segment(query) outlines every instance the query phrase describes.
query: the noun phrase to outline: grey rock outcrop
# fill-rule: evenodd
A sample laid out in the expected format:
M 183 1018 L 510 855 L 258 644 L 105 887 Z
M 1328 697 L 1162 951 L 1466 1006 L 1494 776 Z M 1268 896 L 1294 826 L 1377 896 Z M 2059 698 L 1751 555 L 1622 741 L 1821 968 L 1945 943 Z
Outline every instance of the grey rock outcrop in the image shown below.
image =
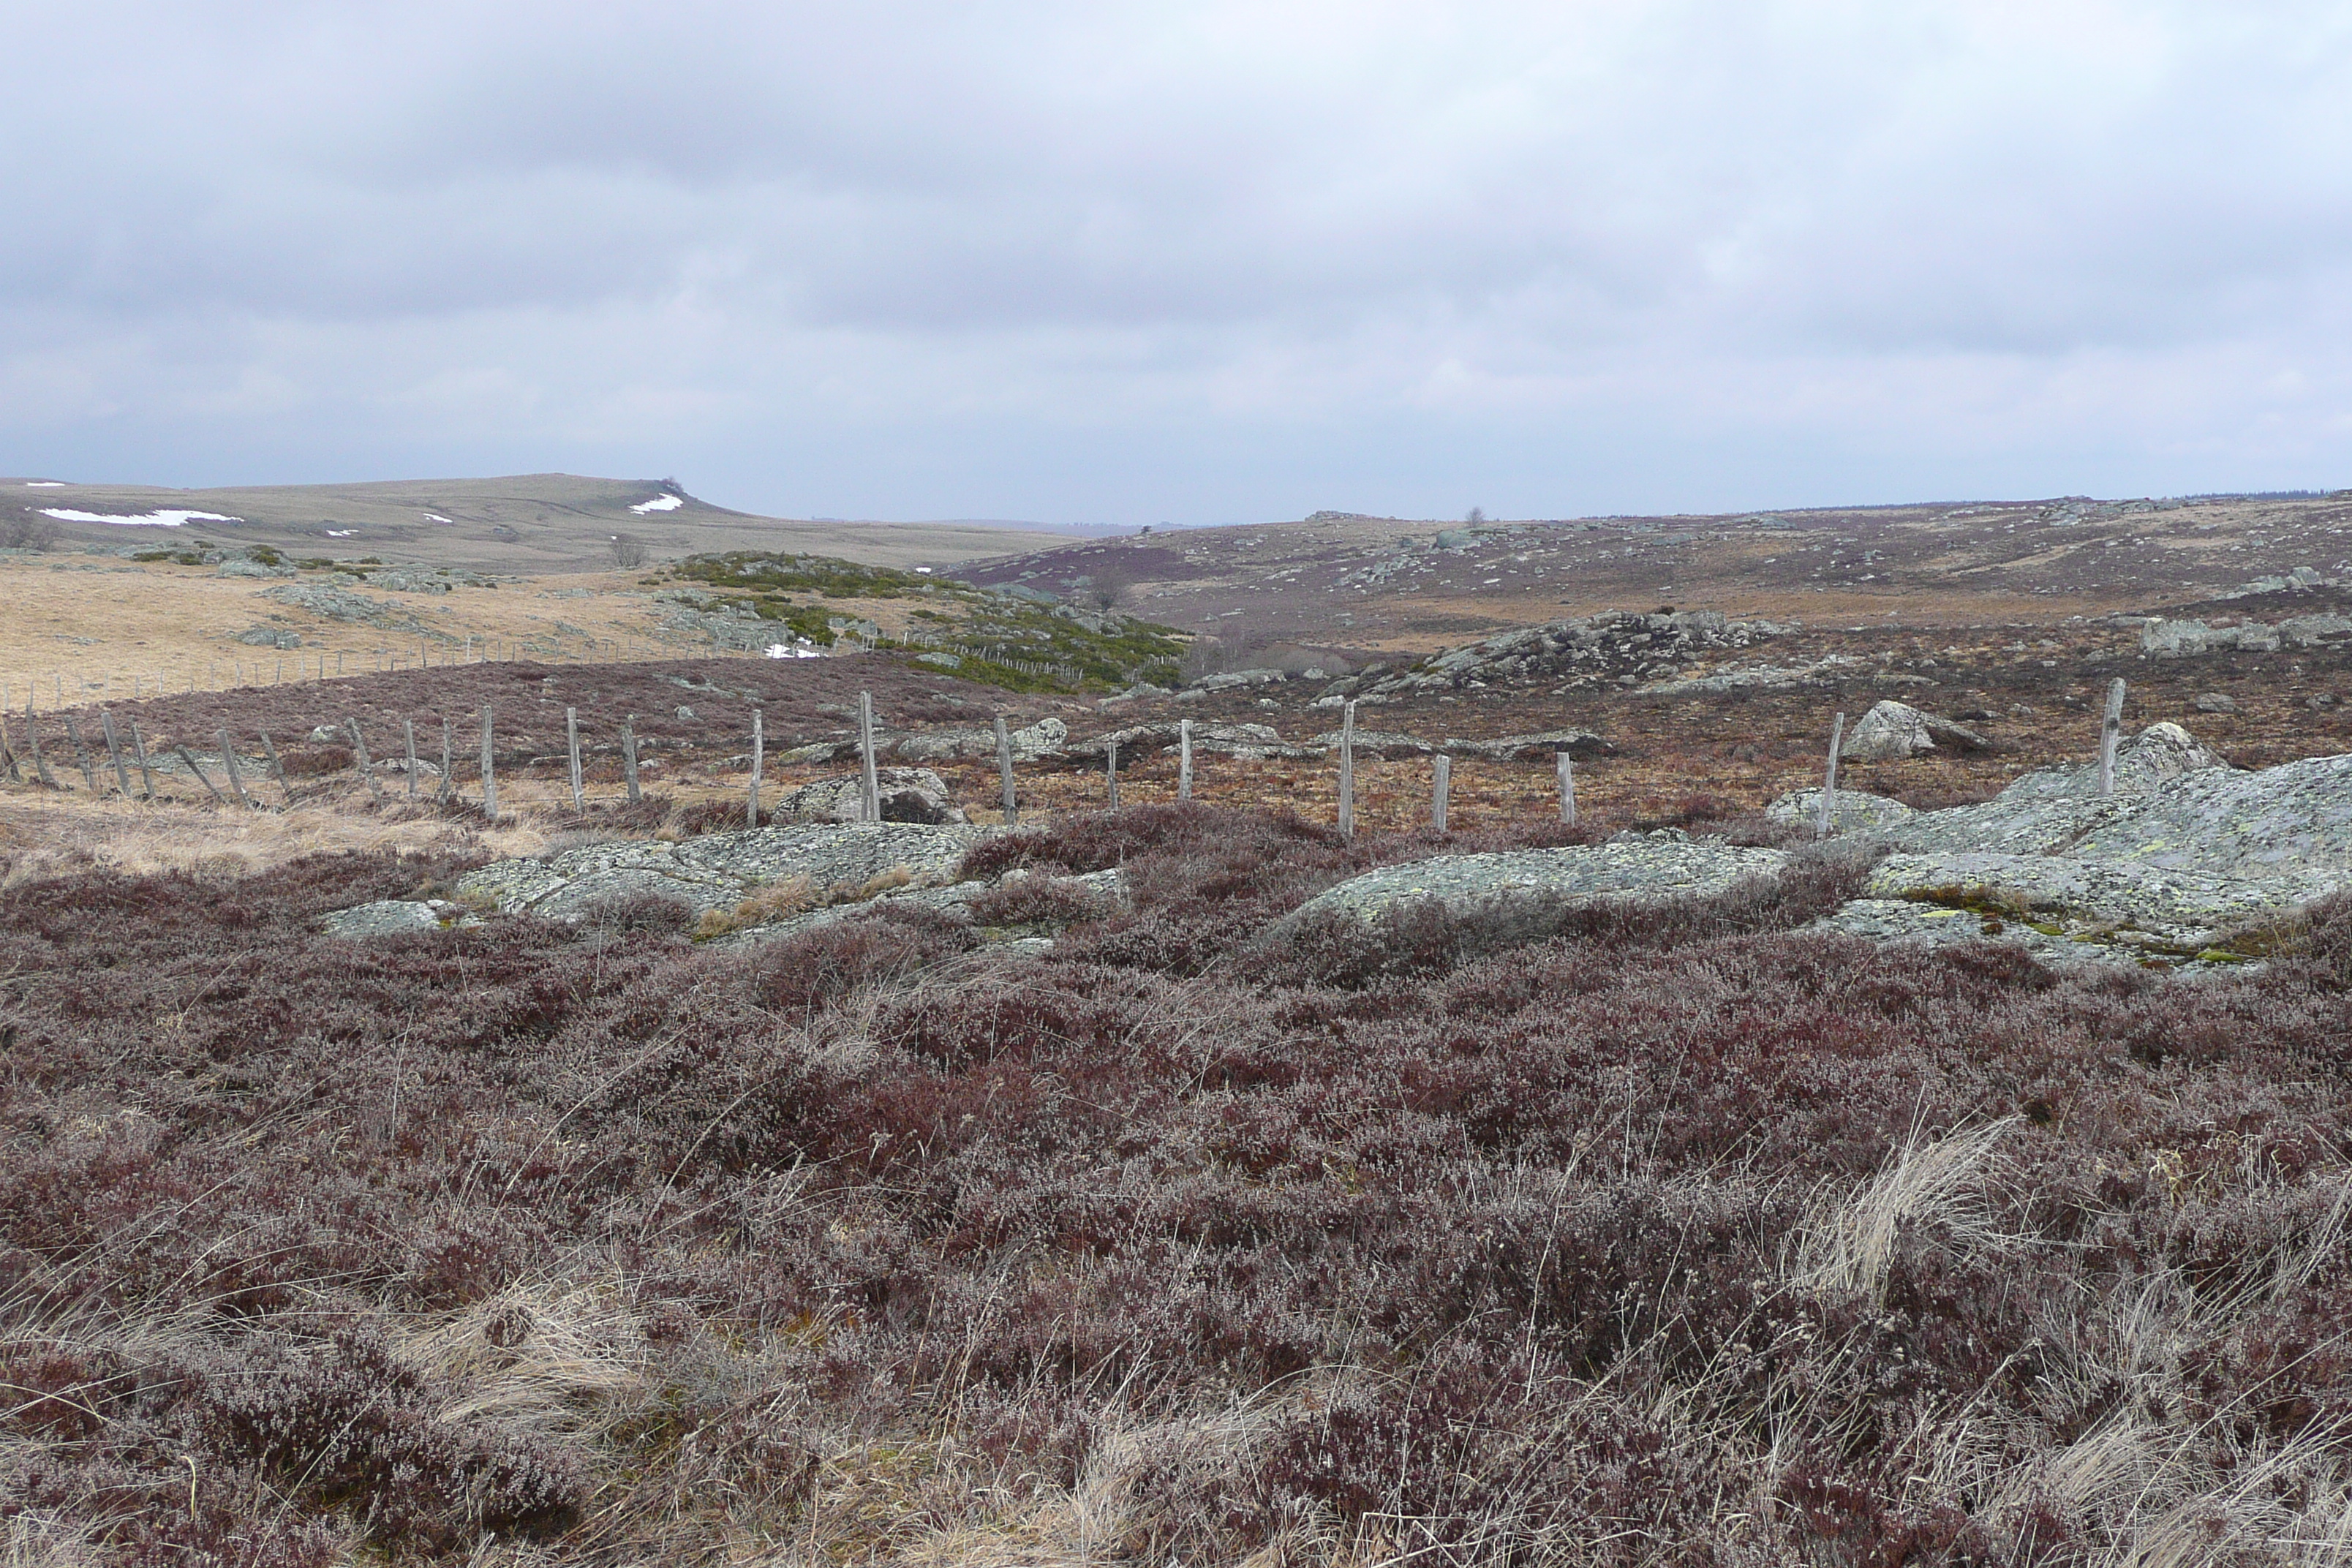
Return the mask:
M 650 894 L 676 900 L 694 914 L 732 909 L 764 886 L 799 880 L 816 889 L 865 889 L 879 880 L 904 878 L 899 886 L 951 884 L 963 854 L 998 830 L 983 826 L 886 823 L 778 826 L 709 836 L 674 843 L 654 840 L 583 847 L 544 860 L 520 859 L 495 862 L 459 878 L 458 895 L 511 912 L 529 912 L 552 918 L 577 918 L 593 904 L 616 896 Z
M 1454 913 L 1539 906 L 1555 901 L 1622 900 L 1720 893 L 1747 879 L 1772 874 L 1786 863 L 1784 851 L 1733 847 L 1718 842 L 1662 833 L 1622 842 L 1548 849 L 1444 856 L 1370 871 L 1320 893 L 1279 924 L 1284 930 L 1325 912 L 1350 915 L 1370 924 L 1386 911 L 1423 900 L 1434 900 Z
M 361 940 L 443 930 L 453 926 L 480 923 L 478 918 L 461 905 L 436 900 L 381 900 L 331 912 L 320 919 L 320 928 L 326 934 Z
M 1520 629 L 1442 652 L 1410 670 L 1347 685 L 1325 695 L 1387 697 L 1489 685 L 1538 682 L 1588 686 L 1601 681 L 1634 683 L 1682 675 L 1685 665 L 1709 655 L 1742 649 L 1790 629 L 1771 622 L 1731 621 L 1717 611 L 1633 614 L 1616 612 Z
M 945 782 L 932 770 L 906 767 L 877 768 L 877 779 L 882 821 L 887 824 L 961 825 L 968 819 Z M 860 822 L 863 809 L 862 776 L 855 773 L 816 781 L 786 793 L 777 801 L 776 818 L 801 823 L 844 824 Z
M 2344 645 L 2352 641 L 2352 616 L 2324 613 L 2285 618 L 2274 626 L 2251 621 L 2226 627 L 2210 626 L 2202 619 L 2153 619 L 2141 626 L 2140 651 L 2159 657 L 2192 656 L 2229 650 L 2273 651 L 2283 647 L 2297 648 Z
M 1847 761 L 1879 761 L 1898 760 L 1937 750 L 1940 746 L 1950 750 L 1981 751 L 1989 744 L 1983 736 L 1968 728 L 1930 715 L 1906 704 L 1888 700 L 1876 703 L 1844 734 L 1839 755 Z
M 298 634 L 290 630 L 257 625 L 236 636 L 236 640 L 243 645 L 289 650 L 301 647 L 301 638 Z
M 1839 789 L 1832 797 L 1831 829 L 1832 833 L 1873 832 L 1895 828 L 1915 816 L 1914 808 L 1897 800 L 1857 791 Z M 1774 799 L 1766 808 L 1767 820 L 1810 829 L 1820 822 L 1821 789 L 1808 788 L 1787 793 Z

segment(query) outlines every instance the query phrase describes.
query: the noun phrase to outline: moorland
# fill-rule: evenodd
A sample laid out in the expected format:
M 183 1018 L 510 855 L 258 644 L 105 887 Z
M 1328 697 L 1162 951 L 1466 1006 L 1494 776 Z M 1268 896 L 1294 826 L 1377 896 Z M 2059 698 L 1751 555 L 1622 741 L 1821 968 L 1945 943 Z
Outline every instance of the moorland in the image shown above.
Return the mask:
M 1892 697 L 1967 724 L 1982 744 L 1847 765 L 1848 785 L 1926 808 L 1985 799 L 2033 766 L 2090 755 L 2108 682 L 2126 679 L 2128 727 L 2175 720 L 2243 768 L 2344 752 L 2352 650 L 2337 634 L 2156 652 L 2146 615 L 2229 631 L 2336 615 L 2335 515 L 2314 500 L 2209 569 L 2167 580 L 2124 569 L 2199 507 L 2019 524 L 2063 542 L 2120 517 L 2149 537 L 2091 552 L 2063 595 L 2016 576 L 1937 594 L 1925 556 L 1867 618 L 1868 584 L 1821 588 L 1814 616 L 1675 584 L 1675 604 L 1772 620 L 1748 647 L 1591 676 L 1491 668 L 1386 693 L 1381 683 L 1507 625 L 1657 604 L 1591 574 L 1458 629 L 1374 637 L 1252 609 L 1251 555 L 1217 560 L 1247 631 L 1151 614 L 1153 582 L 1087 569 L 1109 546 L 965 571 L 1032 597 L 716 556 L 614 574 L 614 647 L 424 642 L 425 665 L 103 694 L 108 715 L 196 763 L 119 789 L 96 738 L 98 693 L 38 714 L 56 788 L 0 781 L 0 1500 L 12 1560 L 46 1563 L 2327 1563 L 2351 1550 L 2352 908 L 2322 901 L 2245 944 L 2255 962 L 2191 981 L 2159 964 L 2055 968 L 1996 936 L 1928 948 L 1804 929 L 1858 889 L 1880 849 L 1766 816 L 1771 799 L 1818 780 L 1831 719 Z M 721 938 L 662 897 L 614 897 L 558 921 L 468 900 L 467 877 L 489 861 L 720 839 L 744 828 L 755 713 L 769 795 L 840 774 L 864 693 L 898 762 L 926 738 L 1058 720 L 1068 739 L 1019 768 L 1022 826 L 976 837 L 959 871 L 985 886 L 960 912 L 890 897 Z M 1778 870 L 1725 891 L 1579 907 L 1530 941 L 1469 911 L 1422 907 L 1367 926 L 1285 917 L 1374 867 L 1664 830 L 1789 850 Z M 662 603 L 779 635 L 831 634 L 825 658 L 719 657 L 659 622 Z M 1102 742 L 1182 721 L 1272 738 L 1201 755 L 1184 802 L 1171 749 L 1132 742 L 1108 810 Z M 993 754 L 940 747 L 920 754 L 972 824 L 996 821 Z M 463 728 L 443 799 L 440 731 L 491 710 L 503 815 L 486 822 Z M 382 900 L 438 901 L 440 925 L 368 939 L 330 933 L 329 914 Z M 1479 742 L 1579 731 L 1580 820 L 1559 822 L 1550 759 Z M 1388 740 L 1355 760 L 1359 830 L 1335 827 L 1339 701 Z M 268 584 L 127 558 L 147 582 L 249 595 Z M 1431 758 L 1412 739 L 1454 753 L 1452 833 L 1427 828 Z M 245 755 L 259 810 L 215 803 L 225 748 Z M 534 606 L 572 578 L 471 589 Z M 641 799 L 625 798 L 621 723 L 640 744 Z M 583 734 L 583 799 L 571 792 L 566 721 Z M 1363 588 L 1353 616 L 1420 615 Z

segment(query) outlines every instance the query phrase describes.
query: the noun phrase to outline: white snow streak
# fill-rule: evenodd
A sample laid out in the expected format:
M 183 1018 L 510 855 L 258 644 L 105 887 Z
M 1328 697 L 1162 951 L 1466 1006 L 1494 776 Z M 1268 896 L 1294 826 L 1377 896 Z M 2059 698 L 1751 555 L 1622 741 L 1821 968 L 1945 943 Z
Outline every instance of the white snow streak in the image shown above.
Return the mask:
M 119 515 L 100 514 L 67 509 L 42 509 L 41 514 L 64 521 L 171 527 L 180 527 L 190 521 L 236 522 L 245 521 L 238 518 L 196 510 L 163 510 L 139 515 Z
M 634 505 L 628 510 L 640 514 L 674 510 L 683 504 L 683 498 L 671 494 L 665 494 L 654 500 Z

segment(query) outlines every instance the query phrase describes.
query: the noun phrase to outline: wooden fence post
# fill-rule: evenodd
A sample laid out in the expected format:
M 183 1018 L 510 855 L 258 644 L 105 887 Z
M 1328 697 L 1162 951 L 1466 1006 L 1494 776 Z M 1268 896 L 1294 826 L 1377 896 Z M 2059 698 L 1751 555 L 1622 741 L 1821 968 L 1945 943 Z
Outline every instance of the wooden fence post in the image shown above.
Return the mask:
M 22 777 L 17 758 L 10 741 L 7 724 L 5 697 L 0 697 L 0 768 L 10 782 L 21 782 Z
M 1119 809 L 1118 771 L 1118 746 L 1116 738 L 1107 742 L 1107 809 L 1114 811 Z
M 1565 826 L 1575 826 L 1579 819 L 1571 754 L 1564 751 L 1556 754 L 1556 769 L 1559 798 L 1560 822 Z
M 637 744 L 633 727 L 633 714 L 625 718 L 621 734 L 621 745 L 624 763 L 627 799 L 630 804 L 637 804 L 641 798 L 637 755 Z
M 751 773 L 747 802 L 747 826 L 754 829 L 759 826 L 764 749 L 763 713 L 756 709 L 753 715 L 753 731 Z
M 442 722 L 441 773 L 436 796 L 436 803 L 445 806 L 451 799 L 454 788 L 454 752 L 452 722 L 446 713 Z
M 2098 782 L 2100 798 L 2106 799 L 2114 796 L 2116 760 L 2120 738 L 2121 714 L 2126 694 L 2126 682 L 2119 677 L 2112 681 L 2108 691 L 2101 728 Z
M 226 775 L 240 804 L 251 810 L 257 807 L 244 786 L 237 761 L 226 729 L 215 731 L 215 736 Z
M 217 804 L 225 806 L 229 803 L 202 770 L 184 744 L 175 744 L 174 750 L 192 773 L 204 786 Z
M 280 759 L 268 732 L 262 730 L 260 736 L 271 776 L 279 787 L 283 805 L 289 805 L 293 803 L 293 795 Z
M 1440 752 L 1433 760 L 1433 773 L 1431 824 L 1433 831 L 1442 834 L 1448 831 L 1448 814 L 1450 789 L 1451 758 Z
M 1824 784 L 1820 796 L 1816 825 L 1817 837 L 1829 837 L 1835 821 L 1835 790 L 1843 738 L 1843 714 L 1840 711 L 1835 717 L 1826 766 Z
M 1000 776 L 1002 812 L 1005 826 L 1010 827 L 1017 825 L 1017 801 L 1014 778 L 1013 751 L 1006 721 L 1002 714 L 995 716 L 994 726 Z
M 569 780 L 576 815 L 584 812 L 583 782 L 576 708 L 566 707 L 566 715 Z
M 859 721 L 861 765 L 860 820 L 873 822 L 880 820 L 880 807 L 875 751 L 874 718 L 871 693 L 861 691 L 859 706 Z
M 142 772 L 147 797 L 151 802 L 156 798 L 156 788 L 154 776 L 149 754 L 143 742 L 143 737 L 136 721 L 131 720 L 130 726 L 135 759 Z
M 1179 732 L 1180 751 L 1180 765 L 1178 785 L 1178 799 L 1183 803 L 1192 799 L 1192 750 L 1190 719 L 1180 720 Z
M 376 804 L 382 805 L 383 794 L 372 770 L 372 763 L 358 721 L 354 718 L 347 721 L 349 731 L 353 741 L 356 758 L 363 780 L 367 784 Z
M 498 814 L 494 766 L 494 715 L 492 706 L 487 705 L 482 709 L 481 775 L 484 798 L 483 808 L 486 818 L 495 823 Z
M 1354 773 L 1353 754 L 1355 703 L 1350 700 L 1344 704 L 1340 742 L 1338 827 L 1343 837 L 1352 838 L 1355 829 Z
M 65 715 L 66 726 L 77 757 L 79 769 L 85 779 L 86 784 L 94 798 L 100 794 L 100 786 L 92 758 L 79 727 L 78 720 L 69 712 Z
M 124 799 L 131 798 L 132 793 L 129 785 L 127 768 L 122 756 L 117 729 L 110 710 L 102 708 L 100 711 L 100 725 L 120 793 Z
M 28 751 L 33 762 L 36 776 L 40 784 L 52 790 L 60 789 L 49 769 L 38 742 L 33 696 L 28 689 L 26 717 L 26 740 Z

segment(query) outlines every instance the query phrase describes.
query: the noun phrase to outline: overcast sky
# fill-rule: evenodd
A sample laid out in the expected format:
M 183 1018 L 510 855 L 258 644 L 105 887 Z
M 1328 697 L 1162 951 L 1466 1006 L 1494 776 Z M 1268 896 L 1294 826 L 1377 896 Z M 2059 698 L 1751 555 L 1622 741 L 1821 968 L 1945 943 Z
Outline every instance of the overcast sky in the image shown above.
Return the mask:
M 2231 3 L 1468 4 L 13 4 L 5 6 L 10 87 L 0 98 L 0 472 L 190 485 L 568 470 L 677 478 L 706 500 L 772 514 L 1135 522 L 1268 521 L 1326 507 L 1415 516 L 1718 510 L 1873 500 L 2352 486 L 2352 4 Z

